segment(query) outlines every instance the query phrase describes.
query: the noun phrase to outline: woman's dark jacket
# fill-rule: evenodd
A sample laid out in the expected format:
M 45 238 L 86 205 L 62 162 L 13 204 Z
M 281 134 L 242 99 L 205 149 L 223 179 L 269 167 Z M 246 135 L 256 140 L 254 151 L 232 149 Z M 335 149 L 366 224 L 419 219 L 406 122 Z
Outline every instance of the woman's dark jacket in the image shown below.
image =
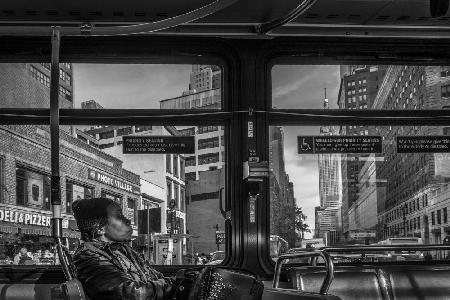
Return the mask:
M 160 273 L 153 269 L 148 261 L 144 259 L 143 255 L 139 254 L 133 250 L 127 245 L 122 243 L 108 243 L 100 241 L 94 241 L 90 242 L 85 242 L 79 246 L 74 255 L 73 262 L 75 266 L 78 279 L 82 282 L 85 292 L 90 299 L 102 299 L 163 300 L 170 299 L 172 295 L 173 291 L 172 287 L 174 283 L 170 278 L 166 278 Z

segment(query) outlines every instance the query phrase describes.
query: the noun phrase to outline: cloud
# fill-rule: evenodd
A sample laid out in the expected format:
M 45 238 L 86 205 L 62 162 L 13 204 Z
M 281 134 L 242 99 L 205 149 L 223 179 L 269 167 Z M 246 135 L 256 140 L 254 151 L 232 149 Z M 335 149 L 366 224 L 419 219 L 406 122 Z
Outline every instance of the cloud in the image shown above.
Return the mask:
M 76 108 L 80 108 L 81 102 L 92 99 L 94 99 L 106 108 L 159 108 L 159 100 L 180 96 L 184 90 L 188 90 L 189 78 L 189 74 L 191 70 L 191 65 L 154 65 L 142 64 L 138 65 L 134 64 L 74 64 L 74 96 L 75 100 L 74 104 Z
M 282 86 L 276 87 L 273 92 L 272 95 L 273 98 L 280 98 L 292 93 L 293 92 L 298 90 L 303 84 L 309 80 L 311 80 L 307 77 L 303 77 L 298 80 L 294 81 Z

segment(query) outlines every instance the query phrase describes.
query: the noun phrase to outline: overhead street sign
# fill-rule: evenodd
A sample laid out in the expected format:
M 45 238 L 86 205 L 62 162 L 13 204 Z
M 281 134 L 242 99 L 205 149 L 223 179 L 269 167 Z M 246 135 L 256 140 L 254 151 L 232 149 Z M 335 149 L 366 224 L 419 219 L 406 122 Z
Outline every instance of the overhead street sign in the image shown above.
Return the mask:
M 397 153 L 450 153 L 450 136 L 397 136 Z
M 374 238 L 376 237 L 376 233 L 374 232 L 350 232 L 350 238 L 356 239 L 361 238 L 368 238 L 372 237 Z
M 195 153 L 195 136 L 123 136 L 123 154 L 156 154 L 160 153 L 171 154 L 191 154 Z
M 382 153 L 382 140 L 381 136 L 298 136 L 298 154 L 309 154 L 354 153 Z

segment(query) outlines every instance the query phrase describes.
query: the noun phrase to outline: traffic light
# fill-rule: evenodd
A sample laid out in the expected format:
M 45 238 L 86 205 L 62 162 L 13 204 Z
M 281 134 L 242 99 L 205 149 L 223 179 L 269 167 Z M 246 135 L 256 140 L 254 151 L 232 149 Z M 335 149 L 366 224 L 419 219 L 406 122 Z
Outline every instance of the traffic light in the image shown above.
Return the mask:
M 157 208 L 153 208 L 146 210 L 139 210 L 138 213 L 138 233 L 141 234 L 156 233 L 160 233 L 161 231 L 161 208 L 159 207 Z M 149 226 L 149 231 L 148 228 L 148 224 Z
M 445 245 L 450 245 L 450 235 L 448 235 L 444 238 L 443 243 Z

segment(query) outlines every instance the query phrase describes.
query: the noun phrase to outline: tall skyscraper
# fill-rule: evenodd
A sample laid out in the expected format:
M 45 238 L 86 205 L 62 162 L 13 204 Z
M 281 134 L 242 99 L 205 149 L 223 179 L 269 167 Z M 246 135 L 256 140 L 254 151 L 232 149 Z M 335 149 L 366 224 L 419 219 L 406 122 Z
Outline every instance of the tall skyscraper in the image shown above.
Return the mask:
M 325 237 L 327 231 L 340 231 L 341 229 L 338 222 L 342 200 L 342 196 L 341 189 L 342 185 L 341 172 L 341 158 L 340 154 L 333 153 L 331 154 L 318 154 L 319 184 L 320 207 L 316 207 L 316 230 L 315 232 L 317 237 Z M 338 128 L 334 126 L 322 126 L 320 129 L 320 135 L 328 136 L 337 135 L 339 134 Z M 325 89 L 325 96 L 323 106 L 324 109 L 329 109 L 329 102 L 326 96 L 326 87 Z

